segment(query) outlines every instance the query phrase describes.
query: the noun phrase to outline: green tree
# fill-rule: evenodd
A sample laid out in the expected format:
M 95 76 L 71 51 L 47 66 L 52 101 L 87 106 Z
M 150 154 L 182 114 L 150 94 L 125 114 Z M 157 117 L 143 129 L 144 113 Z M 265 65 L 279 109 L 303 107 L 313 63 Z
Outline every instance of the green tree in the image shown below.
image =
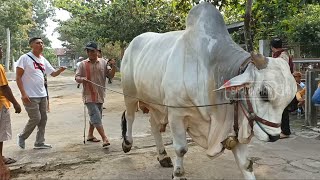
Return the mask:
M 292 43 L 295 42 L 299 42 L 305 44 L 310 44 L 319 43 L 320 41 L 320 21 L 319 17 L 320 11 L 320 5 L 309 5 L 304 8 L 302 12 L 295 14 L 289 18 L 287 19 L 282 20 L 280 26 L 281 28 L 286 29 L 285 33 L 287 37 Z
M 64 22 L 60 22 L 60 26 L 57 30 L 61 35 L 61 40 L 68 42 L 68 46 L 77 47 L 76 43 L 82 42 L 86 42 L 90 40 L 94 40 L 100 42 L 103 46 L 109 43 L 119 43 L 122 50 L 132 39 L 138 35 L 148 31 L 159 32 L 165 32 L 175 30 L 183 29 L 185 24 L 184 22 L 187 14 L 186 9 L 188 10 L 192 7 L 190 3 L 181 3 L 181 1 L 153 0 L 155 1 L 141 0 L 142 1 L 129 0 L 121 0 L 113 1 L 112 3 L 103 1 L 91 1 L 89 2 L 65 0 L 56 0 L 54 5 L 68 11 L 72 14 L 72 18 L 69 20 Z
M 54 8 L 52 5 L 52 0 L 31 0 L 33 13 L 32 12 L 33 27 L 32 26 L 29 30 L 29 37 L 42 37 L 45 44 L 49 46 L 50 46 L 50 40 L 44 35 L 45 29 L 48 25 L 46 20 L 51 17 L 55 14 L 54 9 Z
M 56 56 L 54 51 L 53 49 L 48 47 L 49 48 L 45 48 L 43 52 L 43 56 L 49 61 L 52 66 L 58 66 L 58 61 L 57 56 Z
M 10 47 L 15 47 L 15 43 L 14 38 L 17 37 L 25 35 L 28 29 L 27 25 L 31 23 L 30 16 L 31 18 L 31 5 L 29 1 L 27 0 L 18 0 L 14 1 L 6 0 L 0 0 L 0 38 L 4 47 L 5 51 L 7 48 L 8 44 L 7 40 L 7 36 L 8 34 L 6 30 L 8 29 L 11 34 L 11 46 L 9 47 L 12 51 L 6 51 L 4 59 L 9 60 L 10 56 L 14 56 L 15 51 L 16 53 L 18 51 L 14 48 Z M 10 69 L 9 64 L 10 66 L 10 62 L 6 62 L 6 70 Z M 9 57 L 8 56 L 7 54 L 9 54 Z
M 294 45 L 299 45 L 301 49 L 300 56 L 311 57 L 320 57 L 320 53 L 319 49 L 320 45 L 320 21 L 319 17 L 320 11 L 320 4 L 316 5 L 309 5 L 304 8 L 301 12 L 296 14 L 289 18 L 281 21 L 280 26 L 285 30 L 284 33 L 287 40 L 289 44 Z
M 53 11 L 51 3 L 51 0 L 14 0 L 16 1 L 8 0 L 0 0 L 0 34 L 0 38 L 6 49 L 7 42 L 6 41 L 6 28 L 9 28 L 11 32 L 11 56 L 18 58 L 22 54 L 30 50 L 28 43 L 28 39 L 32 36 L 39 36 L 43 38 L 45 43 L 50 46 L 50 41 L 45 37 L 44 32 L 46 25 L 47 27 L 46 19 L 53 15 Z
M 287 33 L 292 32 L 300 33 L 300 30 L 293 28 L 289 23 L 289 22 L 293 25 L 297 25 L 302 23 L 297 23 L 297 19 L 293 19 L 296 15 L 301 13 L 308 16 L 305 12 L 308 4 L 312 4 L 312 6 L 319 4 L 319 1 L 297 0 L 272 0 L 268 1 L 262 0 L 255 0 L 253 3 L 251 24 L 253 41 L 255 42 L 255 47 L 258 47 L 258 39 L 270 39 L 273 37 L 277 36 L 282 38 L 289 42 L 295 41 L 298 39 L 293 39 L 294 36 Z M 223 9 L 224 15 L 226 22 L 231 23 L 235 22 L 244 21 L 245 7 L 246 0 L 239 0 L 237 5 L 233 4 L 226 4 Z M 241 32 L 237 32 L 233 37 L 237 40 L 243 40 Z M 301 17 L 298 19 L 302 21 L 305 19 Z M 241 41 L 237 41 L 238 43 Z

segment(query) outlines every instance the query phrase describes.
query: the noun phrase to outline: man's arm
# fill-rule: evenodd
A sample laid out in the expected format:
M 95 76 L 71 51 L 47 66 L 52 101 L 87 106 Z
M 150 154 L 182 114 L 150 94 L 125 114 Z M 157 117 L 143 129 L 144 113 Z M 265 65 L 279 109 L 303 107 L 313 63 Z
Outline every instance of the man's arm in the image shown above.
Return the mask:
M 304 99 L 302 98 L 305 94 L 306 90 L 306 88 L 303 88 L 303 89 L 297 92 L 296 95 L 296 99 L 300 102 L 304 101 Z
M 83 63 L 80 63 L 76 71 L 75 79 L 77 83 L 84 83 L 82 82 L 86 81 L 86 77 L 83 77 L 82 73 L 83 71 Z
M 67 67 L 60 67 L 58 70 L 54 71 L 50 74 L 52 77 L 55 77 L 61 74 L 66 68 Z
M 16 114 L 17 113 L 20 113 L 21 112 L 21 108 L 19 103 L 16 100 L 12 92 L 10 87 L 8 86 L 10 85 L 3 85 L 5 86 L 0 86 L 1 91 L 2 91 L 4 96 L 12 103 L 15 109 Z
M 16 70 L 16 82 L 19 89 L 22 97 L 22 101 L 25 103 L 27 103 L 31 102 L 27 94 L 26 94 L 22 80 L 22 77 L 24 73 L 24 69 L 23 69 L 19 67 L 17 67 Z

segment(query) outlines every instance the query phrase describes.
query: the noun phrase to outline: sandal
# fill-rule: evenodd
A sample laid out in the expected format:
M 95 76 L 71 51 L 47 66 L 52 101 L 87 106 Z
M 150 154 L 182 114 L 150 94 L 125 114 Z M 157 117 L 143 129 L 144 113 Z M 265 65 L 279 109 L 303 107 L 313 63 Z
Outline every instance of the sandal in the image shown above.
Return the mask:
M 98 142 L 102 141 L 98 139 L 95 137 L 91 137 L 93 138 L 88 138 L 87 141 L 92 142 Z
M 3 157 L 3 162 L 7 165 L 12 164 L 18 161 L 15 160 L 15 159 Z
M 110 146 L 110 143 L 108 142 L 104 143 L 102 143 L 104 144 L 101 146 L 106 147 Z
M 280 139 L 283 139 L 291 137 L 289 136 L 291 135 L 286 135 L 282 133 L 280 135 Z

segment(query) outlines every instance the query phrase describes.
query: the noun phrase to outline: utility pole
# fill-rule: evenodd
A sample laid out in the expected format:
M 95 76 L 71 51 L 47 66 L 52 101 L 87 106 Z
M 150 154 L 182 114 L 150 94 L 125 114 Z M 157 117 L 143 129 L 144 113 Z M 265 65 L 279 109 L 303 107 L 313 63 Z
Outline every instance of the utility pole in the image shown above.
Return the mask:
M 11 47 L 10 40 L 10 29 L 8 28 L 6 29 L 7 37 L 7 47 L 6 54 L 5 69 L 7 73 L 9 71 L 10 57 L 10 45 Z
M 251 35 L 251 27 L 250 27 L 252 8 L 252 2 L 253 4 L 252 0 L 247 0 L 246 3 L 246 9 L 244 21 L 244 28 L 245 42 L 247 47 L 247 51 L 249 52 L 253 51 L 253 43 Z

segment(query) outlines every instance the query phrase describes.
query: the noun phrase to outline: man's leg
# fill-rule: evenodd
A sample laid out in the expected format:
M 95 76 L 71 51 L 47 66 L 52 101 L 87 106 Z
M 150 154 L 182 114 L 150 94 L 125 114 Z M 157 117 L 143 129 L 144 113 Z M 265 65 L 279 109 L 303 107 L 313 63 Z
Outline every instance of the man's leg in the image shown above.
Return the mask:
M 102 120 L 102 104 L 100 103 L 87 103 L 86 105 L 88 109 L 88 111 L 90 118 L 91 124 L 96 128 L 102 139 L 104 144 L 110 143 L 109 142 L 107 136 L 105 135 L 104 128 L 103 129 L 101 118 Z
M 105 133 L 102 123 L 102 115 L 103 105 L 104 104 L 100 103 L 98 104 L 97 105 L 98 109 L 100 113 L 100 122 L 101 126 L 98 125 L 98 126 L 97 130 L 100 135 L 102 138 L 103 144 L 107 144 L 108 143 L 110 144 L 108 139 Z
M 3 148 L 3 142 L 0 142 L 0 155 L 1 159 L 3 156 L 2 152 Z
M 90 120 L 89 122 L 89 129 L 87 139 L 90 139 L 94 137 L 93 133 L 94 131 L 94 127 L 91 122 Z M 93 105 L 86 103 L 88 104 L 84 104 L 87 106 L 88 113 L 91 119 L 91 115 L 89 114 L 92 114 L 93 109 L 94 108 L 90 106 L 94 106 Z M 91 107 L 88 107 L 89 106 Z
M 87 139 L 91 139 L 95 137 L 93 135 L 94 127 L 91 123 L 90 121 L 89 123 L 89 130 Z
M 5 165 L 2 154 L 3 144 L 3 142 L 0 142 L 0 179 L 2 179 L 6 180 L 10 178 L 10 169 Z
M 25 127 L 22 132 L 18 136 L 19 139 L 18 140 L 19 146 L 24 149 L 25 147 L 24 141 L 28 138 L 35 128 L 39 123 L 41 118 L 41 115 L 39 109 L 40 98 L 30 98 L 30 100 L 31 102 L 27 104 L 24 104 L 26 112 L 28 113 L 29 119 Z
M 10 178 L 10 169 L 5 165 L 5 161 L 3 155 L 3 142 L 7 140 L 11 139 L 11 122 L 10 117 L 9 110 L 7 109 L 3 106 L 0 110 L 0 179 L 4 179 L 6 180 Z
M 42 98 L 41 98 L 39 103 L 39 107 L 38 111 L 39 111 L 41 116 L 40 121 L 38 124 L 38 129 L 36 137 L 35 146 L 35 148 L 51 148 L 51 145 L 45 145 L 45 137 L 44 139 L 45 133 L 45 129 L 47 121 L 47 99 L 48 98 L 44 97 Z
M 287 135 L 285 136 L 289 136 L 291 134 L 289 120 L 289 112 L 287 108 L 288 107 L 286 107 L 283 112 L 281 122 L 281 126 L 282 134 Z
M 105 136 L 105 132 L 103 126 L 104 125 L 99 125 L 101 126 L 97 126 L 96 128 L 101 137 L 104 144 L 110 143 L 109 142 L 109 141 L 106 135 Z

